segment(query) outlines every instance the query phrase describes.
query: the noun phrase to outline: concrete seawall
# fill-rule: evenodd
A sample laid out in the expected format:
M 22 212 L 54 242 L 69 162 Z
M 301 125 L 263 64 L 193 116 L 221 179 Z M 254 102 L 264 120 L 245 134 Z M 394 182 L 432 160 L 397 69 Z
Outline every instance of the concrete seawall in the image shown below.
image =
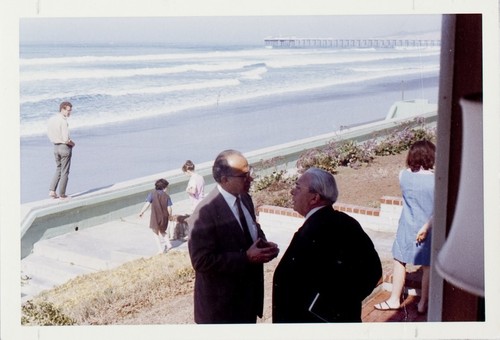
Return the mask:
M 120 183 L 107 188 L 72 195 L 72 199 L 65 201 L 49 199 L 23 204 L 21 208 L 21 258 L 24 258 L 31 253 L 34 244 L 41 240 L 116 220 L 138 213 L 148 192 L 152 190 L 154 181 L 159 178 L 167 178 L 170 183 L 169 192 L 174 202 L 186 199 L 185 189 L 189 178 L 179 170 L 173 170 Z M 277 159 L 274 163 L 278 169 L 287 168 L 294 168 L 297 160 L 304 151 L 324 145 L 331 140 L 347 140 L 351 139 L 361 142 L 371 139 L 376 135 L 381 136 L 389 134 L 403 123 L 412 119 L 407 115 L 402 116 L 344 129 L 335 132 L 254 151 L 245 154 L 251 164 L 256 164 L 264 160 Z M 197 165 L 197 172 L 205 177 L 206 191 L 211 190 L 215 184 L 211 174 L 212 161 Z M 423 117 L 427 125 L 435 125 L 437 120 L 436 110 L 419 114 L 418 117 Z

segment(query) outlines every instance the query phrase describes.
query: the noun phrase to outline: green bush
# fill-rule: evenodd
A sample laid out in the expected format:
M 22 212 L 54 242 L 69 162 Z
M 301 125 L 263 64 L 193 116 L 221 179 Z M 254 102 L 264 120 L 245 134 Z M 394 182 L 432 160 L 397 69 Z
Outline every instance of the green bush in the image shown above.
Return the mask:
M 348 140 L 343 142 L 339 145 L 337 150 L 338 154 L 338 162 L 341 166 L 356 167 L 361 163 L 369 163 L 374 159 L 371 148 L 366 148 L 365 145 L 360 145 L 353 140 Z
M 260 176 L 256 176 L 256 179 L 253 184 L 253 190 L 258 191 L 256 192 L 261 191 L 266 189 L 276 182 L 286 181 L 286 170 L 282 170 L 278 171 L 274 171 L 269 175 Z
M 74 325 L 76 322 L 69 317 L 65 315 L 51 303 L 43 302 L 35 304 L 30 300 L 22 305 L 22 311 L 21 324 L 24 325 L 55 326 L 70 325 Z
M 262 161 L 259 163 L 254 165 L 255 172 L 254 177 L 254 181 L 251 188 L 251 193 L 256 207 L 263 205 L 271 205 L 285 207 L 292 207 L 292 199 L 290 191 L 292 187 L 297 179 L 297 175 L 292 175 L 285 170 L 278 170 L 276 165 L 278 160 L 284 159 L 277 157 L 267 161 Z
M 301 154 L 297 162 L 297 166 L 299 173 L 302 173 L 311 167 L 319 168 L 336 175 L 338 167 L 343 166 L 356 168 L 362 163 L 370 163 L 373 159 L 373 152 L 371 148 L 366 148 L 365 145 L 360 145 L 353 140 L 346 140 L 341 142 L 331 141 L 324 147 L 307 150 L 307 151 Z
M 316 167 L 324 170 L 329 172 L 333 174 L 337 174 L 337 169 L 340 165 L 337 156 L 336 149 L 331 147 L 332 143 L 331 143 L 325 148 L 320 148 L 310 149 L 301 154 L 298 159 L 296 164 L 299 173 L 303 173 L 308 169 L 312 167 Z

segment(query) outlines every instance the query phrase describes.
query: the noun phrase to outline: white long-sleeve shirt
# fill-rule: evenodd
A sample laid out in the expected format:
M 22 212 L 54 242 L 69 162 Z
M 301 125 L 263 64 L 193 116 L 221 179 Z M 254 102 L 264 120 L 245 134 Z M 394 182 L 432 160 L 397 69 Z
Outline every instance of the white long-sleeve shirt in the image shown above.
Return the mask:
M 59 113 L 53 116 L 48 120 L 48 124 L 47 131 L 48 137 L 52 143 L 57 144 L 67 144 L 70 140 L 69 129 L 66 117 Z

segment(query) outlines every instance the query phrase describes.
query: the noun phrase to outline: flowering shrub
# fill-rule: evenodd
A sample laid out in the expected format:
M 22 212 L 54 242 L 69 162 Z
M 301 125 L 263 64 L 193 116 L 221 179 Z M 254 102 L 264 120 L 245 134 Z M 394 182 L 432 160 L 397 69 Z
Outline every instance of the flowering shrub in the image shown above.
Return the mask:
M 256 207 L 266 204 L 269 205 L 292 208 L 292 204 L 291 189 L 297 179 L 297 175 L 292 175 L 285 170 L 278 170 L 275 163 L 283 157 L 277 157 L 270 160 L 264 161 L 254 165 L 255 170 L 254 181 L 251 188 L 251 193 Z M 273 169 L 270 174 L 264 174 L 270 170 L 268 169 Z
M 257 177 L 257 179 L 254 183 L 252 188 L 254 189 L 252 190 L 259 191 L 264 190 L 276 182 L 287 181 L 286 174 L 286 170 L 282 170 L 278 171 L 274 171 L 269 175 L 261 176 Z
M 348 140 L 339 142 L 331 141 L 324 147 L 308 150 L 301 155 L 297 162 L 298 173 L 302 173 L 311 167 L 316 167 L 334 174 L 337 172 L 337 168 L 341 166 L 346 166 L 356 168 L 362 163 L 370 163 L 373 159 L 373 148 L 368 148 L 364 145 L 360 145 L 353 140 Z
M 431 141 L 435 139 L 435 130 L 425 126 L 425 122 L 423 118 L 417 118 L 412 121 L 403 122 L 396 131 L 383 137 L 376 136 L 367 142 L 360 144 L 353 140 L 348 140 L 340 142 L 331 141 L 324 147 L 308 150 L 301 154 L 297 162 L 297 166 L 299 173 L 304 173 L 309 167 L 315 167 L 323 169 L 333 174 L 337 173 L 337 168 L 341 166 L 346 166 L 354 168 L 358 167 L 363 163 L 369 163 L 373 160 L 374 156 L 382 156 L 398 154 L 408 149 L 415 141 L 426 139 Z
M 316 167 L 322 169 L 331 173 L 335 174 L 339 165 L 338 160 L 336 153 L 336 149 L 327 147 L 322 149 L 318 148 L 308 150 L 301 154 L 296 164 L 299 173 L 302 173 L 306 170 L 311 167 Z
M 426 127 L 423 118 L 417 118 L 412 121 L 403 122 L 394 132 L 380 137 L 376 136 L 363 143 L 359 143 L 354 140 L 337 141 L 333 140 L 328 142 L 325 146 L 307 150 L 300 155 L 296 163 L 297 171 L 300 174 L 312 167 L 320 168 L 333 174 L 338 172 L 339 167 L 350 167 L 356 169 L 362 165 L 371 163 L 375 156 L 385 156 L 398 154 L 408 149 L 416 141 L 425 139 L 435 141 L 435 129 Z M 274 168 L 271 174 L 259 175 L 260 171 L 256 171 L 255 181 L 252 186 L 252 193 L 256 207 L 264 204 L 285 207 L 292 207 L 292 203 L 290 191 L 297 178 L 297 174 L 292 176 L 285 170 L 277 170 L 276 161 L 280 158 L 274 158 L 268 161 L 263 161 L 255 167 L 261 170 Z
M 373 156 L 372 149 L 366 148 L 364 144 L 360 145 L 353 140 L 348 140 L 341 143 L 337 148 L 338 156 L 337 155 L 339 165 L 343 166 L 356 167 L 361 163 L 369 163 L 373 160 Z
M 409 121 L 402 123 L 400 127 L 397 131 L 378 140 L 374 148 L 374 154 L 378 156 L 393 155 L 398 154 L 409 149 L 410 146 L 417 141 L 422 140 L 427 140 L 434 141 L 436 132 L 432 129 L 425 126 L 425 121 L 421 118 L 416 118 L 413 122 Z

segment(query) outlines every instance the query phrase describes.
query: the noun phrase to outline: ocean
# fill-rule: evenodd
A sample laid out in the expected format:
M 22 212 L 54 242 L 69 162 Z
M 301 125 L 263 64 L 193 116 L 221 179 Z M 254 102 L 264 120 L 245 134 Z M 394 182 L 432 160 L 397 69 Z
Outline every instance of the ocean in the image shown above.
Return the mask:
M 73 112 L 69 120 L 72 137 L 76 142 L 68 189 L 71 193 L 91 190 L 125 180 L 145 176 L 180 167 L 187 158 L 199 163 L 211 160 L 224 148 L 237 148 L 244 152 L 338 130 L 342 126 L 359 124 L 384 118 L 391 104 L 396 100 L 422 98 L 436 102 L 439 70 L 439 48 L 403 49 L 272 49 L 261 46 L 232 46 L 108 45 L 20 45 L 20 107 L 21 203 L 46 198 L 54 166 L 52 147 L 45 135 L 47 119 L 58 111 L 60 101 L 70 101 L 73 105 Z

